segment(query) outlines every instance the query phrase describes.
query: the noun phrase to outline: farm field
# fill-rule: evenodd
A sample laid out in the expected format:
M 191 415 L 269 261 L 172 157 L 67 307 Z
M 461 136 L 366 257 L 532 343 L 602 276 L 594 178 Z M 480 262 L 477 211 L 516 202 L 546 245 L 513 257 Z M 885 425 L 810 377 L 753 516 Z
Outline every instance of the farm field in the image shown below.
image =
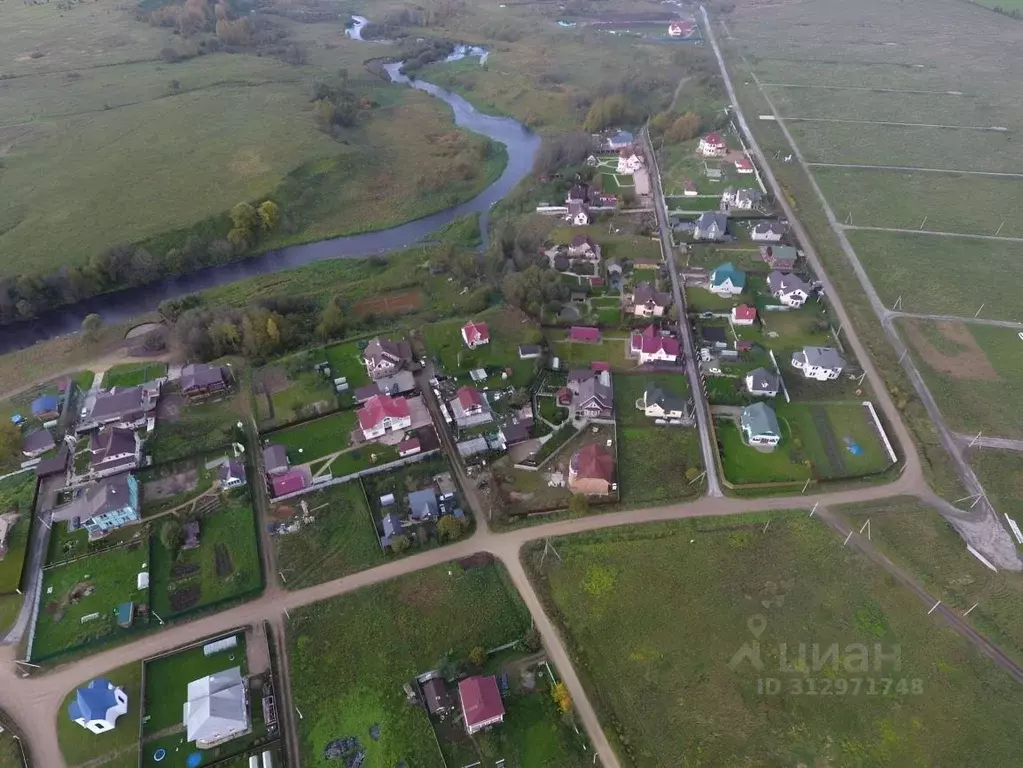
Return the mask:
M 144 603 L 149 601 L 149 590 L 138 591 L 136 578 L 148 561 L 148 548 L 144 545 L 131 545 L 112 550 L 44 571 L 38 623 L 30 657 L 34 660 L 50 657 L 88 643 L 104 641 L 126 631 L 117 627 L 116 607 L 124 602 Z M 83 623 L 82 617 L 97 615 Z M 136 625 L 142 620 L 136 617 Z
M 923 376 L 949 426 L 955 431 L 971 434 L 981 431 L 992 437 L 1023 438 L 1023 415 L 1005 404 L 1023 398 L 1023 343 L 1014 329 L 958 323 L 942 323 L 918 320 L 899 320 L 899 327 L 914 354 Z
M 287 447 L 289 460 L 293 465 L 310 462 L 349 447 L 351 439 L 351 433 L 358 423 L 358 417 L 355 410 L 346 410 L 263 436 L 272 443 L 278 443 Z
M 305 715 L 299 723 L 301 763 L 308 768 L 328 768 L 334 763 L 324 758 L 323 750 L 332 740 L 355 736 L 366 751 L 366 766 L 392 766 L 404 760 L 408 765 L 439 766 L 443 764 L 425 711 L 407 705 L 402 685 L 415 675 L 433 669 L 446 654 L 462 659 L 476 646 L 492 648 L 520 637 L 529 629 L 528 615 L 512 588 L 507 586 L 499 565 L 449 563 L 293 611 L 287 628 L 295 704 Z M 380 726 L 380 740 L 368 738 L 370 726 Z
M 387 559 L 380 547 L 372 518 L 362 488 L 357 480 L 303 496 L 301 500 L 306 503 L 315 522 L 292 533 L 278 535 L 274 538 L 279 566 L 286 579 L 285 586 L 290 589 L 300 589 L 381 564 Z M 273 517 L 283 519 L 290 519 L 292 507 L 286 503 L 274 509 Z
M 200 518 L 200 542 L 198 548 L 187 550 L 179 549 L 176 554 L 167 550 L 159 536 L 166 519 L 159 520 L 151 547 L 152 559 L 150 565 L 152 606 L 165 621 L 181 613 L 190 612 L 254 593 L 263 585 L 256 533 L 256 521 L 248 491 L 225 493 L 220 509 Z
M 33 503 L 35 498 L 36 480 L 34 472 L 28 471 L 0 481 L 0 514 L 14 512 L 20 516 L 9 533 L 6 544 L 7 551 L 0 563 L 0 594 L 12 593 L 19 587 L 33 516 Z
M 997 231 L 1000 236 L 1015 237 L 1023 236 L 1023 225 L 1014 214 L 1012 202 L 1022 179 L 927 173 L 885 172 L 875 170 L 840 168 L 815 168 L 814 175 L 838 218 L 844 222 L 848 216 L 854 225 L 912 229 L 922 229 L 969 234 L 992 235 Z M 944 252 L 943 244 L 927 237 L 936 253 Z
M 110 389 L 114 387 L 127 388 L 143 384 L 165 376 L 167 372 L 167 365 L 163 363 L 126 363 L 113 366 L 104 373 L 102 384 L 103 389 Z
M 473 350 L 467 348 L 461 335 L 466 319 L 444 321 L 426 325 L 421 331 L 429 355 L 439 360 L 444 371 L 450 375 L 462 375 L 475 368 L 486 367 L 493 380 L 495 369 L 509 367 L 514 371 L 506 383 L 519 388 L 529 384 L 535 375 L 538 361 L 534 359 L 520 360 L 517 349 L 519 345 L 537 343 L 543 336 L 532 324 L 522 324 L 524 316 L 509 308 L 497 308 L 486 312 L 472 319 L 487 323 L 490 336 L 490 342 Z
M 833 510 L 857 531 L 870 519 L 871 539 L 875 547 L 918 580 L 930 595 L 961 614 L 978 605 L 969 615 L 972 624 L 1018 661 L 1023 661 L 1023 619 L 1017 609 L 1023 588 L 1023 575 L 1006 570 L 990 571 L 967 551 L 960 536 L 936 510 L 909 496 L 877 503 L 840 506 Z M 1017 492 L 1020 457 L 1003 452 L 985 450 L 972 455 L 972 463 L 998 512 L 1020 515 Z
M 102 734 L 93 734 L 67 718 L 67 706 L 75 699 L 77 688 L 70 690 L 60 707 L 57 719 L 57 735 L 62 755 L 69 766 L 73 767 L 87 763 L 97 766 L 117 766 L 116 760 L 129 760 L 135 766 L 137 759 L 137 744 L 141 703 L 141 685 L 142 663 L 134 662 L 104 673 L 102 677 L 124 690 L 128 698 L 128 712 L 117 719 L 115 729 Z
M 1010 766 L 1015 762 L 1016 738 L 1011 726 L 1023 709 L 1011 678 L 927 612 L 915 595 L 899 586 L 862 555 L 841 547 L 841 540 L 823 524 L 800 513 L 774 514 L 769 531 L 763 532 L 766 516 L 692 521 L 565 538 L 556 543 L 563 562 L 540 571 L 541 545 L 531 544 L 524 557 L 579 666 L 587 672 L 587 686 L 608 733 L 627 765 L 681 765 L 692 755 L 713 755 L 715 765 L 742 762 L 754 751 L 760 761 L 774 765 L 834 763 L 879 766 L 942 763 Z M 778 657 L 784 642 L 790 655 L 798 643 L 806 644 L 806 671 L 794 672 Z M 862 673 L 852 654 L 857 646 L 881 646 Z M 838 654 L 811 667 L 810 650 L 814 643 L 821 651 L 836 643 Z M 742 651 L 765 648 L 759 671 Z M 770 693 L 764 679 L 777 679 L 778 693 Z M 898 647 L 898 664 L 889 655 Z

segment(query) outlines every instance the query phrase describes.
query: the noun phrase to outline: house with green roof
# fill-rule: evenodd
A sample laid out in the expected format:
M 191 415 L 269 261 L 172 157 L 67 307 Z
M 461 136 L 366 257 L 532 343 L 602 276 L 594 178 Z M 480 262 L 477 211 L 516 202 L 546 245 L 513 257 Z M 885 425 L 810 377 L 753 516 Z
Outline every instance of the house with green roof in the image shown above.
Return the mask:
M 747 443 L 753 447 L 773 449 L 781 441 L 781 430 L 776 416 L 773 410 L 765 404 L 759 402 L 743 408 L 740 417 L 740 429 Z
M 708 290 L 719 296 L 726 297 L 738 295 L 743 292 L 746 282 L 746 273 L 734 267 L 732 263 L 726 262 L 714 269 L 710 274 Z

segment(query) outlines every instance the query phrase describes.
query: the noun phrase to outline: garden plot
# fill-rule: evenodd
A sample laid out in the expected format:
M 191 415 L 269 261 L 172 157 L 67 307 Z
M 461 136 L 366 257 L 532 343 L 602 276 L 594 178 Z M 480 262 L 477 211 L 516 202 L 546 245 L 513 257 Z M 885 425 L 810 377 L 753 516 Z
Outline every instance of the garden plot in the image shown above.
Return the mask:
M 1015 329 L 990 326 L 918 320 L 899 320 L 899 327 L 910 346 L 923 376 L 943 415 L 953 430 L 973 435 L 981 431 L 991 437 L 1023 438 L 1023 417 L 1017 408 L 1007 406 L 1023 399 L 1023 342 Z
M 208 504 L 220 461 L 227 461 L 230 453 L 201 453 L 191 457 L 145 468 L 137 475 L 141 488 L 142 517 L 150 517 L 176 508 L 180 514 L 191 510 L 184 506 L 192 502 L 202 505 L 204 501 L 197 501 L 202 497 Z
M 288 527 L 298 522 L 297 531 L 277 534 L 274 539 L 279 567 L 286 580 L 284 585 L 289 589 L 300 589 L 337 578 L 383 563 L 387 559 L 380 547 L 372 515 L 360 482 L 353 481 L 304 495 L 301 499 L 276 505 L 272 513 L 274 520 Z
M 491 648 L 522 638 L 529 628 L 528 614 L 515 594 L 507 588 L 499 565 L 490 565 L 488 555 L 464 562 L 442 565 L 291 612 L 287 632 L 295 704 L 304 714 L 298 722 L 301 763 L 307 768 L 329 768 L 338 762 L 324 756 L 327 746 L 342 739 L 357 740 L 367 766 L 393 766 L 404 760 L 408 765 L 443 765 L 427 714 L 420 706 L 409 707 L 402 687 L 416 675 L 433 670 L 447 658 L 459 664 L 474 647 Z M 532 765 L 566 765 L 556 754 Z M 533 747 L 542 743 L 534 734 Z
M 152 548 L 151 577 L 152 608 L 164 619 L 254 593 L 263 584 L 256 535 L 256 523 L 248 492 L 244 491 L 226 493 L 218 510 L 200 517 L 167 518 L 158 522 Z M 199 525 L 197 546 L 189 547 L 187 537 L 183 531 L 193 520 Z
M 902 587 L 823 524 L 801 513 L 774 513 L 765 533 L 766 516 L 692 521 L 579 535 L 554 542 L 560 557 L 540 565 L 544 544 L 531 544 L 522 555 L 576 662 L 585 661 L 588 692 L 603 722 L 616 724 L 606 732 L 627 765 L 682 765 L 693 754 L 714 755 L 713 764 L 741 764 L 751 753 L 770 765 L 974 765 L 1015 765 L 1018 740 L 1013 725 L 1023 714 L 1016 683 L 1007 674 L 932 615 L 914 593 Z M 858 671 L 851 657 L 860 648 L 871 649 L 867 671 Z M 812 647 L 822 654 L 834 643 L 839 647 L 830 660 L 813 663 Z M 751 648 L 763 665 L 748 663 Z M 788 650 L 788 665 L 781 660 L 783 642 Z
M 138 575 L 148 570 L 148 546 L 136 543 L 87 557 L 43 572 L 39 611 L 35 637 L 31 650 L 32 660 L 48 658 L 84 645 L 113 639 L 125 631 L 118 627 L 117 609 L 123 602 L 134 602 L 136 606 L 149 603 L 149 589 L 138 590 Z M 142 616 L 136 616 L 136 623 L 146 621 Z
M 330 381 L 322 374 L 313 369 L 314 364 L 322 361 L 306 352 L 258 369 L 253 375 L 253 389 L 256 402 L 259 429 L 264 430 L 289 424 L 336 410 L 338 406 L 338 399 Z

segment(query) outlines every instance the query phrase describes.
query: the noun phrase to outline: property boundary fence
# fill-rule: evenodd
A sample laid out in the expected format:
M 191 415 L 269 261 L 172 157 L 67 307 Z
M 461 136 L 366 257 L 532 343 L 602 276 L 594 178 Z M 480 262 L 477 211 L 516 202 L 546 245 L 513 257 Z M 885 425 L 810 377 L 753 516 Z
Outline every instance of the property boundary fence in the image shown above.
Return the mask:
M 271 504 L 294 498 L 329 487 L 360 478 L 373 475 L 418 462 L 441 452 L 438 448 L 407 457 L 385 464 L 363 470 L 343 476 L 334 478 L 328 481 L 310 486 L 288 494 L 271 498 Z
M 6 732 L 7 730 L 17 742 L 21 756 L 21 765 L 25 768 L 33 768 L 33 763 L 31 757 L 31 747 L 26 745 L 25 741 L 21 736 L 21 731 L 4 711 L 0 710 L 0 724 Z

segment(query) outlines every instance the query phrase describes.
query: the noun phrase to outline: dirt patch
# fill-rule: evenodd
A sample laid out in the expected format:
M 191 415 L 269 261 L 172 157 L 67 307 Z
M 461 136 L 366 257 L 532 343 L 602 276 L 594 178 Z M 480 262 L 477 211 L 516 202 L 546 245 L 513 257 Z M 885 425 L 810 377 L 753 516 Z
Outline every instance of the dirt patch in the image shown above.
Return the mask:
M 419 289 L 399 292 L 360 301 L 354 305 L 354 312 L 359 315 L 367 315 L 371 314 L 377 316 L 399 314 L 418 309 L 422 304 L 422 295 Z
M 169 598 L 173 611 L 178 612 L 190 608 L 198 603 L 201 592 L 200 587 L 196 585 L 177 589 L 170 593 Z
M 217 574 L 221 578 L 225 578 L 231 574 L 234 570 L 230 555 L 226 545 L 222 544 L 217 544 L 215 548 L 215 565 Z
M 194 468 L 183 472 L 174 474 L 145 483 L 143 487 L 143 496 L 148 501 L 157 500 L 192 490 L 196 487 L 198 480 L 198 470 Z
M 459 565 L 466 571 L 490 565 L 494 560 L 493 556 L 489 553 L 481 552 L 458 561 Z
M 297 510 L 293 507 L 283 504 L 272 507 L 270 513 L 271 518 L 278 521 L 289 521 L 297 515 Z
M 260 369 L 254 376 L 254 388 L 256 393 L 272 395 L 276 393 L 284 391 L 290 387 L 292 383 L 283 368 L 272 366 Z
M 935 322 L 934 327 L 944 343 L 927 338 L 927 334 L 918 323 L 906 322 L 906 329 L 912 344 L 927 364 L 937 372 L 961 380 L 997 381 L 1000 377 L 966 326 L 960 322 Z

